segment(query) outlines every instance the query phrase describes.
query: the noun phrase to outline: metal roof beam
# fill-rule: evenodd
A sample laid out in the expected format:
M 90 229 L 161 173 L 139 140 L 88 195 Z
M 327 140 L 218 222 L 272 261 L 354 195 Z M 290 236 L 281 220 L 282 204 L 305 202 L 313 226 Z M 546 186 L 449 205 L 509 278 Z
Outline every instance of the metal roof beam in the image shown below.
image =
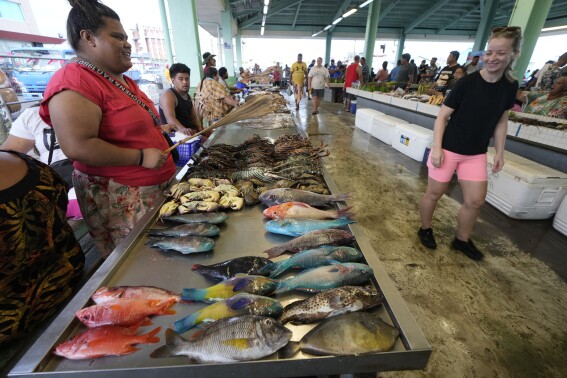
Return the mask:
M 302 1 L 300 1 L 297 7 L 297 8 L 294 19 L 292 25 L 292 30 L 296 29 L 295 28 L 296 23 L 302 3 Z
M 405 28 L 405 32 L 406 34 L 410 31 L 417 27 L 421 22 L 425 20 L 431 15 L 435 13 L 441 8 L 453 0 L 440 0 L 431 7 L 431 8 L 416 19 L 409 26 Z
M 343 3 L 342 7 L 339 7 L 339 8 L 332 19 L 329 23 L 330 24 L 339 17 L 343 15 L 346 11 L 346 7 L 347 9 L 351 2 L 351 0 L 345 0 Z M 327 31 L 332 33 L 335 29 L 337 25 L 335 24 Z
M 286 1 L 278 2 L 276 5 L 270 8 L 267 17 L 268 18 L 280 12 L 301 2 L 303 0 L 288 0 Z M 239 24 L 239 28 L 244 29 L 262 20 L 262 14 L 253 17 Z
M 400 0 L 394 0 L 386 7 L 382 10 L 381 10 L 378 23 L 379 25 L 383 19 L 393 10 L 398 3 L 400 3 Z
M 477 5 L 477 6 L 471 8 L 458 18 L 454 19 L 449 23 L 440 28 L 437 29 L 437 33 L 439 33 L 448 28 L 461 21 L 465 18 L 467 17 L 478 10 L 479 10 L 480 6 L 481 5 Z

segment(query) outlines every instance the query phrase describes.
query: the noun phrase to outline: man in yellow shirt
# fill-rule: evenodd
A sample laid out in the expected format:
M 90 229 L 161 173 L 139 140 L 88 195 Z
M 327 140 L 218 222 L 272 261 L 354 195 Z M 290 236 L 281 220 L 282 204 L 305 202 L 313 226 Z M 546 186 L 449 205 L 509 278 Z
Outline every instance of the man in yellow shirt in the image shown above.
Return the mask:
M 306 63 L 302 61 L 302 54 L 300 53 L 297 58 L 297 62 L 293 63 L 291 67 L 291 80 L 293 84 L 295 99 L 296 106 L 296 110 L 299 110 L 299 103 L 301 99 L 307 79 L 307 67 Z

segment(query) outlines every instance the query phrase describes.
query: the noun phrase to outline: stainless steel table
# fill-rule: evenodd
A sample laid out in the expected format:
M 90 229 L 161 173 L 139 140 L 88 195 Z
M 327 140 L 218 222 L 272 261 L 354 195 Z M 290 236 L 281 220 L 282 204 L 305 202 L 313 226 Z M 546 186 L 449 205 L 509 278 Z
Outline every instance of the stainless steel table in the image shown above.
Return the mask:
M 176 320 L 202 308 L 205 304 L 176 304 L 176 315 L 152 317 L 153 325 L 142 328 L 146 332 L 160 325 L 160 344 L 138 345 L 141 350 L 127 356 L 107 357 L 95 360 L 68 360 L 52 355 L 55 346 L 85 328 L 74 317 L 76 311 L 91 304 L 88 299 L 100 286 L 123 285 L 153 285 L 179 292 L 186 287 L 206 288 L 214 283 L 191 271 L 194 263 L 210 264 L 245 255 L 263 255 L 261 251 L 290 239 L 286 236 L 270 234 L 265 231 L 261 205 L 247 207 L 238 212 L 230 212 L 226 224 L 222 225 L 213 253 L 185 255 L 151 249 L 143 245 L 146 239 L 144 230 L 156 224 L 160 203 L 147 213 L 135 228 L 117 248 L 21 359 L 10 373 L 10 377 L 58 377 L 62 376 L 141 377 L 283 377 L 383 371 L 424 369 L 431 353 L 431 348 L 392 282 L 383 266 L 358 225 L 354 224 L 350 227 L 368 263 L 375 272 L 374 284 L 385 294 L 385 303 L 376 310 L 384 320 L 397 326 L 401 332 L 395 347 L 389 352 L 354 356 L 318 357 L 300 353 L 289 359 L 278 359 L 274 356 L 258 361 L 222 364 L 191 364 L 185 356 L 160 359 L 151 359 L 149 353 L 165 343 L 164 331 Z M 254 134 L 274 139 L 283 134 L 298 133 L 296 129 L 265 130 L 245 129 L 230 125 L 216 131 L 206 144 L 221 143 L 238 144 Z M 297 341 L 314 326 L 288 326 L 293 332 L 293 340 Z M 304 295 L 300 294 L 289 294 L 278 297 L 284 305 Z M 329 175 L 324 175 L 331 192 L 338 193 L 337 188 Z M 176 176 L 181 178 L 187 173 L 185 168 Z

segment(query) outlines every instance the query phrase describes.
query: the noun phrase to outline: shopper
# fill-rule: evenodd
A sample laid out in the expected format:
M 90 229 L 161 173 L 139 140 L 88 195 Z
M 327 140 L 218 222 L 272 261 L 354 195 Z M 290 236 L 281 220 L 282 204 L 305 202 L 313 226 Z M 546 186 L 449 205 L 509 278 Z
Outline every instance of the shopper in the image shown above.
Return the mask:
M 351 93 L 347 93 L 347 88 L 350 88 L 354 82 L 362 82 L 362 70 L 360 64 L 359 65 L 360 60 L 360 56 L 356 55 L 354 58 L 354 62 L 349 65 L 346 70 L 344 87 L 343 87 L 346 98 L 345 106 L 345 110 L 350 113 L 350 107 L 351 101 L 355 99 L 355 98 Z
M 396 83 L 394 89 L 400 88 L 405 90 L 405 92 L 408 92 L 413 82 L 414 75 L 414 71 L 413 67 L 410 63 L 411 55 L 407 53 L 402 54 L 401 65 L 398 71 L 395 79 Z
M 458 51 L 451 51 L 447 59 L 447 65 L 442 69 L 436 78 L 436 84 L 435 82 L 434 92 L 440 93 L 444 95 L 448 89 L 452 87 L 452 82 L 454 79 L 454 74 L 456 70 L 460 66 L 458 63 L 458 59 L 460 55 Z
M 369 83 L 368 82 L 370 78 L 370 72 L 369 67 L 366 62 L 366 59 L 363 57 L 361 57 L 360 61 L 362 77 L 361 84 L 361 86 L 367 83 Z
M 473 56 L 471 62 L 465 66 L 466 73 L 468 74 L 472 74 L 472 73 L 477 71 L 480 70 L 480 66 L 479 62 L 480 58 L 478 55 L 474 55 L 476 56 Z
M 302 54 L 300 53 L 297 57 L 297 61 L 291 65 L 291 81 L 293 86 L 293 90 L 295 98 L 296 110 L 299 110 L 299 104 L 304 92 L 307 79 L 307 65 L 302 60 Z
M 57 312 L 72 295 L 80 277 L 84 264 L 85 258 L 82 250 L 65 218 L 67 203 L 67 185 L 48 166 L 21 153 L 4 151 L 0 151 L 0 240 L 0 322 L 0 346 L 24 337 Z
M 385 61 L 382 64 L 382 69 L 379 70 L 374 79 L 374 81 L 381 83 L 387 81 L 388 75 L 388 71 L 387 67 L 388 63 L 389 62 Z
M 202 130 L 201 120 L 198 118 L 193 106 L 193 103 L 189 94 L 190 78 L 190 68 L 184 64 L 180 63 L 174 63 L 169 69 L 172 85 L 172 87 L 162 93 L 160 97 L 159 115 L 162 123 L 171 125 L 172 131 L 177 131 L 187 135 L 192 135 Z
M 391 81 L 394 82 L 397 80 L 397 76 L 402 64 L 402 60 L 400 59 L 399 59 L 396 64 L 396 65 L 391 71 L 388 77 L 387 81 Z
M 175 165 L 170 155 L 162 153 L 170 146 L 162 135 L 158 113 L 152 102 L 140 89 L 135 82 L 124 74 L 132 65 L 130 56 L 131 44 L 117 14 L 110 8 L 97 1 L 87 0 L 72 0 L 67 23 L 67 34 L 69 42 L 77 54 L 77 60 L 68 64 L 56 72 L 48 84 L 41 107 L 40 113 L 45 122 L 53 126 L 62 150 L 74 163 L 73 181 L 82 213 L 92 239 L 102 256 L 106 258 L 130 231 L 141 217 L 156 203 L 175 172 Z
M 474 260 L 481 260 L 484 256 L 471 241 L 470 236 L 487 192 L 487 149 L 490 139 L 494 138 L 495 152 L 492 173 L 500 172 L 504 164 L 504 147 L 507 131 L 509 110 L 514 106 L 518 83 L 512 75 L 512 67 L 520 52 L 521 32 L 520 27 L 505 27 L 493 29 L 484 57 L 484 68 L 459 80 L 444 102 L 434 125 L 434 140 L 427 164 L 429 171 L 428 186 L 420 204 L 421 224 L 418 235 L 422 244 L 428 248 L 434 249 L 437 245 L 432 230 L 432 218 L 437 202 L 447 190 L 454 172 L 456 171 L 463 194 L 463 204 L 458 213 L 456 235 L 452 243 L 452 247 Z
M 205 76 L 209 68 L 215 68 L 216 66 L 216 60 L 213 58 L 217 55 L 212 54 L 209 52 L 205 52 L 202 56 L 203 60 L 202 65 L 203 63 L 203 73 Z
M 203 115 L 209 126 L 211 125 L 223 117 L 235 107 L 238 105 L 238 101 L 233 98 L 218 81 L 218 72 L 215 68 L 211 67 L 201 82 L 198 89 L 199 93 L 198 101 L 199 108 Z
M 328 69 L 321 65 L 323 60 L 320 56 L 316 61 L 316 65 L 312 67 L 308 75 L 308 90 L 312 93 L 313 99 L 313 110 L 312 114 L 315 115 L 319 113 L 318 109 L 320 102 L 324 95 L 324 91 L 325 87 L 330 88 L 329 74 Z

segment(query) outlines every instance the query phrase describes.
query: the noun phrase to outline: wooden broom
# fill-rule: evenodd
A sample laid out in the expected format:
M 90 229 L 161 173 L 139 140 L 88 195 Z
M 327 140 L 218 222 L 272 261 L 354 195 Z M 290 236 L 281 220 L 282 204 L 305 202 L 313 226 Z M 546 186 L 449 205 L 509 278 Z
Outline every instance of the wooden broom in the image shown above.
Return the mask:
M 280 102 L 275 95 L 267 94 L 263 94 L 254 96 L 242 105 L 231 112 L 211 126 L 195 134 L 181 140 L 164 151 L 164 153 L 169 153 L 177 147 L 202 134 L 222 126 L 246 119 L 262 116 L 273 112 L 278 109 L 279 103 Z

